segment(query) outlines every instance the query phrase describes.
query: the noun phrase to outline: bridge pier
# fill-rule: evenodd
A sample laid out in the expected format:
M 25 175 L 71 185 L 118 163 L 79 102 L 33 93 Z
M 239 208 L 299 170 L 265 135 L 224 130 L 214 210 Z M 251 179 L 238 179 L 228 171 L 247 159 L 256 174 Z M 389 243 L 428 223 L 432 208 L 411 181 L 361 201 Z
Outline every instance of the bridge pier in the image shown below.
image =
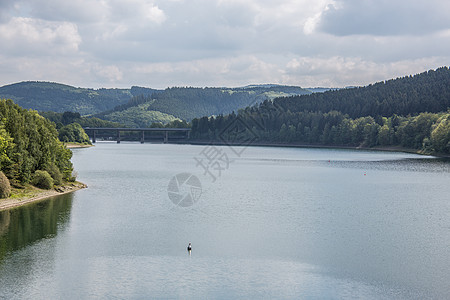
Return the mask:
M 164 144 L 167 144 L 168 142 L 168 131 L 165 131 L 164 134 Z
M 120 141 L 120 130 L 117 130 L 117 142 L 119 145 Z
M 141 144 L 144 144 L 145 140 L 144 130 L 143 132 L 142 130 L 141 142 L 140 140 Z
M 96 132 L 97 131 L 93 130 L 92 139 L 92 143 L 96 143 Z

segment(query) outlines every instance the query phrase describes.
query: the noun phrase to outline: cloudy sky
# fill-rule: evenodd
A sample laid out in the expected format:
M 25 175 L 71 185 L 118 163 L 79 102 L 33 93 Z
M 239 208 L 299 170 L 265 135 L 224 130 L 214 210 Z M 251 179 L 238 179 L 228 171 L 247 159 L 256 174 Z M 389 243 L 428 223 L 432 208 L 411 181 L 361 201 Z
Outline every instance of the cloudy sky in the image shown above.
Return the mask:
M 128 87 L 135 85 L 157 88 L 173 86 L 240 86 L 249 84 L 274 83 L 312 87 L 316 86 L 337 87 L 363 85 L 382 80 L 421 72 L 450 64 L 450 1 L 438 0 L 130 0 L 0 0 L 0 85 L 28 80 L 51 81 L 82 87 Z

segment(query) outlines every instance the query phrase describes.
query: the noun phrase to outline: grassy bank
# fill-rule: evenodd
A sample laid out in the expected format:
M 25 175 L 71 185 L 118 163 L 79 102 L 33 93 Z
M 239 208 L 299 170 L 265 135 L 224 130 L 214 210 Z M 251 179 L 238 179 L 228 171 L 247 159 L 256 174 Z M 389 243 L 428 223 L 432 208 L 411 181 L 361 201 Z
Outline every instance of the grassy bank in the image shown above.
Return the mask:
M 47 190 L 28 185 L 21 189 L 16 188 L 12 188 L 12 192 L 10 197 L 5 199 L 0 199 L 0 211 L 5 210 L 12 208 L 47 199 L 47 198 L 68 193 L 85 188 L 88 186 L 80 182 L 68 182 L 63 185 L 58 186 L 53 189 Z

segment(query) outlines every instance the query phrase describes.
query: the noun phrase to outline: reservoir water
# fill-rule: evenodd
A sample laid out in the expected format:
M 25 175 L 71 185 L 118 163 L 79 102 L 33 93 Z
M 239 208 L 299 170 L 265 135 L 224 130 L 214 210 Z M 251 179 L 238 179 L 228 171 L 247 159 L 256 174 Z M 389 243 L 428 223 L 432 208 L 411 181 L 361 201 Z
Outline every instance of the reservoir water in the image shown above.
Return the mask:
M 155 298 L 212 299 L 250 299 L 254 298 L 301 299 L 450 299 L 450 162 L 440 159 L 409 154 L 367 151 L 257 147 L 232 147 L 149 144 L 127 144 L 97 143 L 94 148 L 74 150 L 73 160 L 79 180 L 87 184 L 89 188 L 16 209 L 0 212 L 0 299 L 142 299 Z M 185 250 L 190 241 L 192 245 L 191 255 Z

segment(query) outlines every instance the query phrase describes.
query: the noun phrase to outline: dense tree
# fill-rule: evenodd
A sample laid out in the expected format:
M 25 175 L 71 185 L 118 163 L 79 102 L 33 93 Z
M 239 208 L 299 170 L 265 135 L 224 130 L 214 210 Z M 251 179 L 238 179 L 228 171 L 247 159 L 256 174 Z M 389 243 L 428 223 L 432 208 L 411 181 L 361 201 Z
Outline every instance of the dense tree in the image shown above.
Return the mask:
M 125 125 L 120 123 L 108 121 L 93 117 L 88 117 L 82 116 L 78 113 L 73 112 L 69 112 L 59 113 L 50 111 L 48 112 L 39 112 L 39 114 L 46 118 L 55 123 L 57 129 L 75 122 L 79 124 L 83 127 L 125 127 Z
M 6 198 L 10 196 L 11 192 L 11 188 L 10 183 L 8 179 L 1 170 L 0 172 L 0 198 Z
M 10 159 L 8 155 L 11 151 L 14 146 L 13 141 L 9 134 L 5 129 L 3 123 L 3 121 L 0 121 L 0 167 L 10 162 Z
M 30 182 L 32 175 L 37 170 L 47 170 L 51 164 L 57 166 L 64 179 L 70 179 L 73 169 L 71 161 L 72 152 L 68 149 L 59 141 L 57 131 L 54 124 L 40 115 L 35 111 L 29 111 L 20 107 L 9 100 L 0 100 L 0 152 L 3 152 L 0 168 L 13 183 L 25 183 Z
M 450 112 L 448 114 L 441 116 L 439 120 L 433 126 L 434 128 L 431 134 L 431 141 L 434 148 L 438 151 L 444 153 L 450 153 Z
M 47 171 L 37 170 L 33 175 L 32 181 L 34 185 L 40 188 L 45 189 L 50 189 L 53 187 L 54 183 L 54 181 L 50 174 Z
M 67 112 L 62 113 L 50 112 L 43 112 L 39 114 L 41 115 L 53 122 L 54 122 L 58 132 L 59 139 L 64 142 L 72 142 L 79 143 L 90 144 L 89 138 L 82 127 L 93 127 L 97 128 L 104 127 L 112 128 L 123 127 L 127 127 L 124 125 L 119 123 L 108 121 L 102 120 L 98 118 L 92 117 L 82 117 L 79 113 Z
M 59 131 L 59 137 L 60 141 L 65 142 L 72 142 L 84 144 L 91 144 L 89 137 L 79 123 L 72 123 L 62 127 Z

